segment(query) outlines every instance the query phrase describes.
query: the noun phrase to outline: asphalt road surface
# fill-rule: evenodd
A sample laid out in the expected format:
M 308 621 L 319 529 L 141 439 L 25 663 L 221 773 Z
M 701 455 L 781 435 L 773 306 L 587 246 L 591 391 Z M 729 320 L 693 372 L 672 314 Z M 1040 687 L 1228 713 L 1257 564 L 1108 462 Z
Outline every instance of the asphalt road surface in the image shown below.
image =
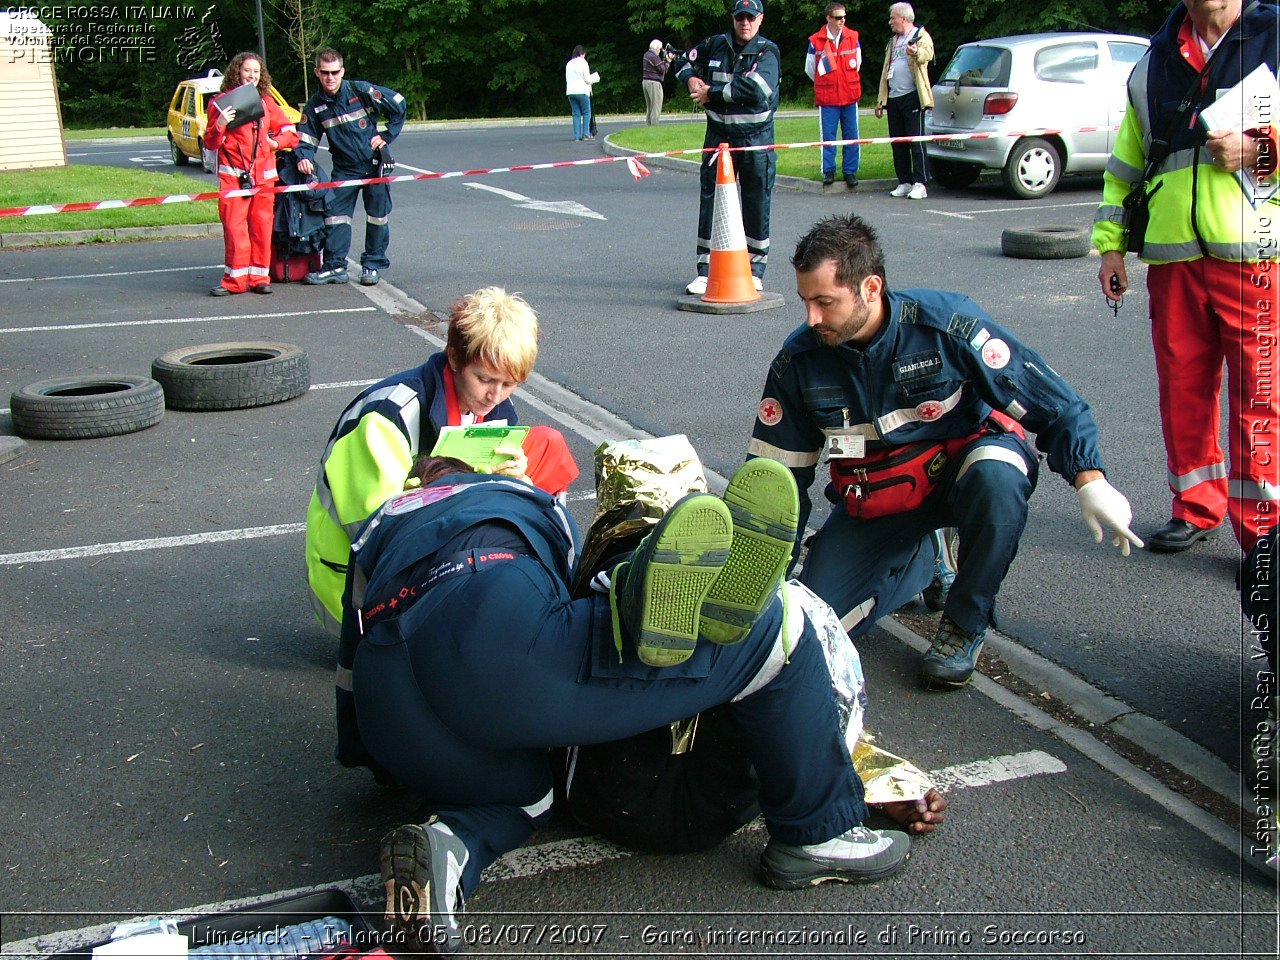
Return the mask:
M 710 469 L 726 475 L 741 460 L 768 361 L 800 316 L 786 259 L 795 238 L 828 211 L 854 209 L 881 230 L 891 284 L 964 290 L 1041 352 L 1095 405 L 1111 479 L 1133 502 L 1140 534 L 1168 519 L 1144 296 L 1132 293 L 1115 319 L 1096 294 L 1096 259 L 1020 262 L 998 253 L 1005 226 L 1090 222 L 1098 182 L 1070 182 L 1042 202 L 1011 202 L 990 185 L 910 203 L 873 190 L 827 197 L 781 189 L 774 193 L 774 256 L 765 286 L 788 297 L 783 310 L 719 318 L 675 311 L 674 300 L 692 274 L 696 189 L 692 173 L 662 169 L 636 182 L 619 162 L 541 171 L 461 177 L 396 186 L 389 288 L 279 286 L 273 298 L 208 298 L 222 259 L 217 239 L 0 253 L 0 393 L 62 373 L 146 372 L 156 355 L 185 344 L 252 339 L 296 342 L 312 357 L 312 390 L 278 406 L 206 415 L 170 411 L 156 428 L 109 440 L 32 443 L 0 469 L 0 654 L 3 682 L 0 890 L 4 944 L 44 934 L 43 950 L 67 945 L 52 934 L 118 918 L 338 882 L 369 903 L 378 836 L 416 813 L 415 801 L 332 763 L 332 645 L 309 618 L 301 556 L 301 524 L 319 452 L 337 412 L 362 384 L 419 361 L 454 297 L 491 282 L 521 291 L 540 312 L 544 333 L 537 377 L 522 394 L 527 418 L 561 426 L 585 470 L 570 496 L 583 528 L 591 516 L 590 450 L 605 435 L 687 433 Z M 477 924 L 505 913 L 604 927 L 557 952 L 832 954 L 838 931 L 860 955 L 1275 953 L 1275 890 L 1180 815 L 1178 801 L 1092 744 L 978 688 L 931 696 L 913 687 L 915 654 L 881 630 L 861 643 L 880 742 L 952 784 L 952 816 L 895 880 L 863 888 L 829 885 L 793 895 L 766 891 L 751 878 L 764 835 L 748 830 L 709 854 L 681 857 L 629 856 L 583 838 L 565 818 L 494 872 L 467 908 Z M 1232 585 L 1237 554 L 1227 533 L 1183 556 L 1119 555 L 1091 542 L 1067 484 L 1045 472 L 1000 605 L 1000 630 L 1235 763 L 1234 705 L 1240 688 L 1242 631 Z M 593 145 L 574 143 L 564 125 L 405 133 L 396 155 L 402 169 L 451 171 L 600 156 Z M 130 163 L 165 149 L 161 142 L 73 150 L 76 161 Z M 537 953 L 538 945 L 506 943 L 509 953 Z

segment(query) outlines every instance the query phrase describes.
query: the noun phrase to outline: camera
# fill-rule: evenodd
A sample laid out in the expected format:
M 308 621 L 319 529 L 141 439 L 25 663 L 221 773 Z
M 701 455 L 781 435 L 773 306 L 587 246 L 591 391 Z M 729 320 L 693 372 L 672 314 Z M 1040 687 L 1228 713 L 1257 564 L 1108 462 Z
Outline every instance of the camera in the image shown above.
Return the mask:
M 250 172 L 243 172 L 238 175 L 239 188 L 247 190 L 252 189 L 254 185 L 252 177 Z
M 669 42 L 663 45 L 662 52 L 663 56 L 669 60 L 674 60 L 684 53 Z
M 374 177 L 390 176 L 394 171 L 395 164 L 388 145 L 384 144 L 381 148 L 374 150 L 371 163 Z

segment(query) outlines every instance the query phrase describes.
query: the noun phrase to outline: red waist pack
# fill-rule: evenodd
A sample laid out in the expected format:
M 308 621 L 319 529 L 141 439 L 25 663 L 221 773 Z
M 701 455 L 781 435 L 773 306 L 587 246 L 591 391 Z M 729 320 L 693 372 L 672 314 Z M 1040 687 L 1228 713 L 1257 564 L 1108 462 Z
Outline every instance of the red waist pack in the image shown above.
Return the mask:
M 830 461 L 832 483 L 851 518 L 870 519 L 915 510 L 933 493 L 939 479 L 952 459 L 970 444 L 986 434 L 1010 432 L 1026 438 L 1021 426 L 1003 414 L 993 411 L 987 424 L 974 434 L 938 441 L 920 441 L 873 452 L 862 458 L 838 458 Z

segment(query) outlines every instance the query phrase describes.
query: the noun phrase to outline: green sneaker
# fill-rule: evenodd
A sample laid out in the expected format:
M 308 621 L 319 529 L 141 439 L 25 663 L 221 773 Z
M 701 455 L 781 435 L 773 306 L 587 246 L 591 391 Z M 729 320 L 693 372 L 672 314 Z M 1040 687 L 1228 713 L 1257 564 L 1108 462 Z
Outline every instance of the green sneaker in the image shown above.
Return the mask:
M 692 656 L 699 634 L 699 617 L 703 601 L 728 559 L 734 534 L 730 510 L 719 498 L 706 494 L 692 494 L 680 500 L 636 549 L 630 560 L 616 566 L 611 577 L 610 604 L 613 616 L 615 644 L 621 654 L 623 629 L 635 641 L 640 661 L 650 666 L 661 667 L 678 665 Z
M 729 482 L 724 498 L 733 517 L 733 539 L 729 559 L 703 603 L 700 628 L 703 636 L 716 644 L 734 644 L 743 640 L 776 593 L 790 563 L 797 532 L 799 509 L 797 489 L 792 473 L 777 460 L 756 458 L 744 463 Z

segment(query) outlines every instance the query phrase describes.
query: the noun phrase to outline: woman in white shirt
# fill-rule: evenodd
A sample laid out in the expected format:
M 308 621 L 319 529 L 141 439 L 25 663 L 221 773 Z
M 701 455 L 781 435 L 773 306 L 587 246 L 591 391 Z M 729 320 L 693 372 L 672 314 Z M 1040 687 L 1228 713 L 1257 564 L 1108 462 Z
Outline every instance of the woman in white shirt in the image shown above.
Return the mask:
M 591 86 L 600 79 L 599 74 L 591 71 L 585 57 L 585 49 L 581 44 L 574 47 L 572 58 L 565 65 L 566 92 L 571 108 L 575 141 L 594 140 L 591 131 Z

